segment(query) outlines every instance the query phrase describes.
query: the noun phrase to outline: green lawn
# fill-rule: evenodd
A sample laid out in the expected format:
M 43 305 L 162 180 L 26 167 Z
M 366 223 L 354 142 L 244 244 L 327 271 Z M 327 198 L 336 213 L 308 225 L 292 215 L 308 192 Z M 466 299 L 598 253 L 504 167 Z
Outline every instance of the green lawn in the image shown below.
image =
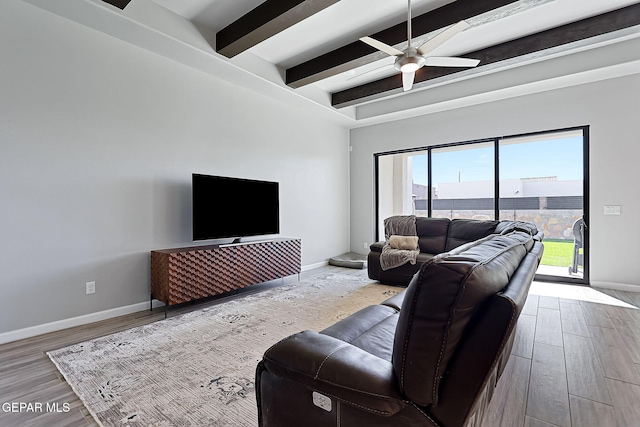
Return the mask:
M 568 267 L 572 265 L 573 257 L 573 240 L 543 240 L 544 252 L 541 262 L 542 265 L 555 266 L 561 266 Z

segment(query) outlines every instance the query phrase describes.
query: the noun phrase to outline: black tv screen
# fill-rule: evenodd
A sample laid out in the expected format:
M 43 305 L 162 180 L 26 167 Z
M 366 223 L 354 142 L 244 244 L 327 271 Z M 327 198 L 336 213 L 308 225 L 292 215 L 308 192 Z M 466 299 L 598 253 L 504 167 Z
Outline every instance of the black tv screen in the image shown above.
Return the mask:
M 198 240 L 275 234 L 279 234 L 279 184 L 275 182 L 262 181 L 205 175 L 193 174 L 192 179 L 193 223 L 193 239 Z

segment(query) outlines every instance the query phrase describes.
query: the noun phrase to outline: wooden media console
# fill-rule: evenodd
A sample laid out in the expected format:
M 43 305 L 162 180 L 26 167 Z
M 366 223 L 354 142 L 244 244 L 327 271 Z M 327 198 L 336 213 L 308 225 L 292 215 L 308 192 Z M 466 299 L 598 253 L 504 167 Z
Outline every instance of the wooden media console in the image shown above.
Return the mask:
M 267 241 L 179 248 L 151 251 L 151 300 L 156 299 L 165 303 L 165 311 L 170 306 L 221 294 L 256 284 L 301 273 L 301 240 L 281 238 Z

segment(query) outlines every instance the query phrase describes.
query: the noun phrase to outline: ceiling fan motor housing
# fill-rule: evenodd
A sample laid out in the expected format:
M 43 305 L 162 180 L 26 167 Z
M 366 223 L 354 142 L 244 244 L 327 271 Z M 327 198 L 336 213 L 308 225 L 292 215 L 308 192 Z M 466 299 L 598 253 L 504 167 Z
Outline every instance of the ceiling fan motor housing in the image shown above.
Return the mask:
M 395 61 L 394 66 L 398 71 L 407 72 L 414 72 L 425 65 L 426 60 L 423 56 L 419 55 L 416 49 L 410 46 L 405 52 L 403 56 L 399 56 L 397 60 Z

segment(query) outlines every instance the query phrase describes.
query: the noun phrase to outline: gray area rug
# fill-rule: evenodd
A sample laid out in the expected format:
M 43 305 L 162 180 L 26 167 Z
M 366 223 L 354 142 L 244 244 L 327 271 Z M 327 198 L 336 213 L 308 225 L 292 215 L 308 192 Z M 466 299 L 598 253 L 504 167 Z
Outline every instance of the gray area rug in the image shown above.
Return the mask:
M 258 426 L 254 387 L 255 368 L 262 355 L 269 347 L 291 334 L 307 329 L 319 331 L 365 306 L 378 303 L 398 293 L 400 288 L 381 285 L 361 277 L 330 273 L 246 296 L 214 306 L 50 352 L 49 356 L 98 423 L 103 426 L 253 426 Z

